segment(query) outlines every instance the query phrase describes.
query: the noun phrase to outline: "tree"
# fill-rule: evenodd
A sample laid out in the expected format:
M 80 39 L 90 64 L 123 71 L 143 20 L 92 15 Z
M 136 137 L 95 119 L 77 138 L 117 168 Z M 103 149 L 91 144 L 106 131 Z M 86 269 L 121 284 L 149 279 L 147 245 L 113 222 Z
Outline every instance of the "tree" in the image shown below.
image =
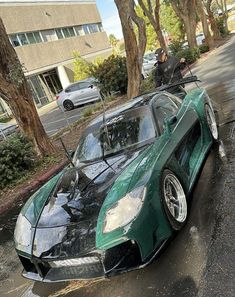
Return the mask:
M 38 156 L 42 157 L 55 152 L 55 148 L 50 141 L 43 127 L 38 114 L 22 68 L 15 51 L 10 42 L 1 18 L 0 19 L 0 95 L 4 101 L 8 104 L 20 128 L 32 143 L 33 143 L 34 149 Z
M 220 32 L 218 27 L 217 22 L 214 16 L 214 14 L 211 8 L 212 2 L 214 0 L 204 0 L 204 4 L 206 8 L 207 13 L 209 22 L 210 24 L 211 29 L 213 33 L 213 38 L 215 39 L 219 39 L 221 37 Z
M 74 81 L 82 80 L 88 78 L 89 76 L 90 67 L 91 63 L 88 62 L 88 61 L 81 57 L 80 53 L 77 51 L 73 51 L 74 63 L 73 61 L 74 69 Z
M 203 30 L 205 38 L 205 43 L 210 47 L 208 48 L 213 48 L 214 44 L 213 38 L 212 37 L 210 33 L 209 26 L 207 21 L 207 17 L 205 12 L 204 9 L 203 0 L 197 0 L 196 3 L 197 12 L 199 16 L 202 23 Z
M 185 32 L 184 25 L 181 19 L 179 18 L 178 17 L 172 7 L 169 3 L 163 3 L 165 2 L 161 3 L 160 12 L 160 20 L 162 28 L 168 33 L 172 40 L 177 41 L 183 41 L 185 36 Z
M 144 13 L 148 18 L 154 29 L 156 31 L 157 37 L 161 47 L 162 48 L 167 52 L 169 52 L 168 51 L 164 37 L 161 29 L 160 22 L 160 0 L 155 0 L 155 6 L 153 9 L 153 5 L 151 0 L 138 0 L 138 2 Z
M 125 46 L 127 62 L 128 84 L 127 97 L 131 98 L 138 95 L 140 91 L 141 78 L 142 72 L 143 56 L 145 51 L 146 45 L 146 27 L 143 19 L 138 16 L 135 9 L 135 0 L 115 0 L 121 22 L 123 34 L 125 42 Z M 136 36 L 134 29 L 133 23 L 137 26 L 138 30 L 138 36 Z
M 196 27 L 197 23 L 196 18 L 196 0 L 169 0 L 177 16 L 183 21 L 186 33 L 189 46 L 191 48 L 197 47 L 196 36 Z
M 228 17 L 227 4 L 227 0 L 216 0 L 216 3 L 219 8 L 222 12 L 223 17 L 224 19 L 224 23 L 225 33 L 228 33 L 229 29 L 228 31 L 228 26 L 227 21 Z
M 142 9 L 139 5 L 137 5 L 136 10 L 137 13 L 140 18 L 144 19 L 146 26 L 146 38 L 147 36 L 146 50 L 152 51 L 159 47 L 160 47 L 159 41 L 158 41 L 156 32 L 153 27 L 148 18 L 144 13 Z M 137 34 L 137 27 L 135 31 Z
M 115 36 L 114 34 L 110 34 L 109 37 L 109 41 L 112 47 L 116 47 L 118 42 L 118 40 Z

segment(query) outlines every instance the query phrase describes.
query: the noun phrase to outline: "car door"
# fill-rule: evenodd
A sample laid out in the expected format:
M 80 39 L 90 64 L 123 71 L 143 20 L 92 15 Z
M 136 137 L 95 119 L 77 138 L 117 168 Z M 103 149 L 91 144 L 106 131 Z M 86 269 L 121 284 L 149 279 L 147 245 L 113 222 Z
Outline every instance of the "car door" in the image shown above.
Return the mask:
M 171 117 L 172 121 L 170 128 L 169 139 L 166 147 L 166 151 L 168 156 L 170 155 L 172 160 L 176 161 L 178 164 L 178 169 L 177 169 L 180 173 L 180 175 L 185 177 L 185 182 L 189 185 L 191 176 L 192 176 L 198 158 L 200 153 L 200 146 L 202 145 L 201 136 L 201 129 L 199 119 L 197 114 L 195 110 L 189 106 L 185 106 L 181 107 L 180 99 L 170 94 L 165 93 L 158 96 L 155 101 L 153 105 L 155 115 L 160 135 L 165 134 L 167 129 L 166 124 L 166 119 Z
M 98 91 L 96 86 L 95 86 L 90 82 L 81 82 L 80 85 L 80 100 L 86 102 L 84 101 L 89 101 L 93 99 L 98 97 Z
M 74 84 L 73 84 L 69 86 L 65 89 L 66 99 L 68 99 L 72 101 L 75 106 L 78 101 L 80 96 L 80 83 L 76 83 Z

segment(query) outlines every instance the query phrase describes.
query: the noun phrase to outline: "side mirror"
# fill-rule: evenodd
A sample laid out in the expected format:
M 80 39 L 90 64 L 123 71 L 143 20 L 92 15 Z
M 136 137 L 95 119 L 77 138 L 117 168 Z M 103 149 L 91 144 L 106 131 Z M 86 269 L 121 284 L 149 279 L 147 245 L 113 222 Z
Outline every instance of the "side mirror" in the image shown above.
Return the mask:
M 95 86 L 91 85 L 88 87 L 92 89 L 92 88 Z
M 168 134 L 169 133 L 171 132 L 172 125 L 174 125 L 177 121 L 177 117 L 174 115 L 175 116 L 171 116 L 164 119 L 164 127 Z

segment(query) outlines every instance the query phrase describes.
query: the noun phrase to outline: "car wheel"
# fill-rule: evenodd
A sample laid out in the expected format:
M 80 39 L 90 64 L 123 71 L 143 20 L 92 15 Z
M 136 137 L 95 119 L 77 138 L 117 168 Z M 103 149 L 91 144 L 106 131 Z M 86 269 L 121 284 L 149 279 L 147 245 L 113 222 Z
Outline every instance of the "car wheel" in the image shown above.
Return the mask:
M 215 116 L 214 112 L 211 107 L 207 104 L 205 106 L 205 110 L 207 122 L 212 136 L 214 140 L 218 140 L 218 132 Z
M 63 107 L 68 111 L 72 110 L 73 108 L 74 110 L 74 104 L 69 100 L 65 100 L 63 103 Z
M 175 175 L 174 173 L 169 170 L 165 170 L 162 177 L 162 200 L 164 208 L 165 211 L 170 224 L 174 230 L 180 230 L 185 223 L 187 218 L 187 202 L 185 193 L 180 181 L 179 180 Z

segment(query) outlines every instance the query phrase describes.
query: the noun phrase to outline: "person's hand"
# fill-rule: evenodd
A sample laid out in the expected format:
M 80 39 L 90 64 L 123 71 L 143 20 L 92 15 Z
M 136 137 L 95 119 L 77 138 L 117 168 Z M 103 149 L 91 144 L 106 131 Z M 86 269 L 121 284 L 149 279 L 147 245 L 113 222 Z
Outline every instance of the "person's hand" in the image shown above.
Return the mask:
M 186 59 L 185 58 L 181 58 L 180 61 L 180 63 L 185 63 L 186 61 Z

